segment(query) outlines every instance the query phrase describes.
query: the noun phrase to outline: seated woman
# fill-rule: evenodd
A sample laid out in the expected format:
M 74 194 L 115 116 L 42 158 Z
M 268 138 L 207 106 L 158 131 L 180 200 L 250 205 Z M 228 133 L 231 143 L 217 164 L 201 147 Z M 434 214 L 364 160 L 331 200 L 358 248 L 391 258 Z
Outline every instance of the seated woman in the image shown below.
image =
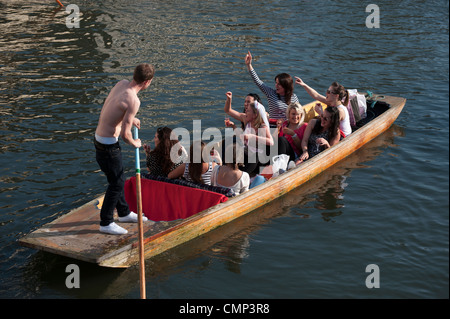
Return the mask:
M 292 103 L 299 102 L 298 98 L 294 92 L 293 94 L 294 84 L 292 77 L 286 73 L 281 73 L 275 76 L 275 88 L 270 87 L 263 82 L 258 76 L 252 65 L 252 56 L 249 51 L 245 57 L 245 63 L 250 74 L 254 82 L 258 87 L 266 96 L 268 100 L 270 118 L 275 120 L 278 119 L 284 119 L 287 107 Z
M 248 93 L 245 99 L 244 100 L 244 106 L 243 113 L 246 113 L 246 111 L 251 103 L 255 102 L 256 101 L 262 105 L 261 100 L 258 94 L 254 93 Z M 228 119 L 230 118 L 226 118 L 225 121 L 225 126 L 227 127 L 231 127 L 235 130 L 236 126 L 233 122 Z M 241 127 L 244 131 L 245 127 L 245 126 L 243 122 L 241 122 Z
M 239 165 L 241 165 L 243 158 L 243 154 L 236 154 L 239 150 L 235 143 L 228 145 L 225 151 L 226 153 L 232 154 L 232 162 L 226 162 L 225 158 L 229 158 L 224 156 L 224 160 L 223 166 L 218 165 L 214 167 L 211 178 L 211 185 L 215 186 L 219 186 L 226 187 L 233 189 L 236 195 L 241 194 L 248 190 L 250 185 L 250 178 L 248 173 L 243 171 L 239 170 Z
M 158 176 L 162 176 L 167 177 L 169 173 L 182 164 L 187 157 L 186 151 L 182 148 L 179 150 L 178 157 L 175 161 L 172 161 L 170 154 L 171 150 L 174 145 L 178 143 L 178 140 L 171 140 L 170 137 L 172 130 L 168 127 L 161 127 L 157 129 L 154 137 L 155 149 L 151 150 L 150 146 L 146 144 L 143 145 L 146 156 L 146 163 L 148 170 L 151 175 Z
M 225 113 L 239 121 L 244 123 L 245 128 L 241 137 L 244 143 L 245 150 L 244 165 L 241 169 L 250 174 L 254 172 L 257 173 L 257 169 L 261 165 L 259 155 L 266 151 L 265 149 L 258 148 L 258 144 L 262 145 L 270 146 L 274 144 L 270 131 L 269 125 L 264 107 L 259 103 L 255 101 L 249 104 L 249 106 L 245 113 L 240 113 L 231 108 L 232 92 L 226 92 L 227 97 L 224 109 Z
M 207 145 L 201 141 L 195 141 L 191 144 L 190 151 L 189 162 L 182 164 L 168 174 L 168 178 L 177 178 L 182 177 L 187 180 L 199 184 L 204 184 L 211 185 L 211 174 L 217 163 L 210 161 L 210 157 L 205 147 Z M 204 160 L 207 159 L 207 162 Z
M 322 151 L 338 143 L 340 139 L 339 120 L 339 112 L 337 108 L 328 106 L 320 117 L 320 119 L 313 119 L 309 122 L 304 134 L 301 145 L 303 152 L 295 164 L 299 164 L 309 158 L 311 158 L 318 154 Z
M 305 116 L 305 112 L 303 108 L 300 103 L 296 102 L 290 104 L 286 111 L 286 118 L 288 119 L 283 122 L 282 120 L 278 120 L 277 124 L 279 129 L 278 142 L 278 154 L 285 154 L 289 155 L 291 161 L 295 161 L 295 159 L 301 155 L 301 142 L 304 135 L 305 130 L 307 126 L 307 123 L 304 123 Z
M 343 86 L 336 82 L 333 82 L 326 92 L 326 97 L 320 94 L 315 90 L 302 81 L 299 77 L 295 77 L 296 79 L 295 83 L 303 87 L 310 96 L 316 100 L 325 104 L 328 106 L 336 107 L 339 109 L 340 123 L 340 128 L 343 133 L 347 136 L 352 133 L 350 122 L 350 118 L 347 106 L 349 102 L 349 95 L 347 90 Z M 323 111 L 322 107 L 319 103 L 315 108 L 315 111 L 320 115 Z

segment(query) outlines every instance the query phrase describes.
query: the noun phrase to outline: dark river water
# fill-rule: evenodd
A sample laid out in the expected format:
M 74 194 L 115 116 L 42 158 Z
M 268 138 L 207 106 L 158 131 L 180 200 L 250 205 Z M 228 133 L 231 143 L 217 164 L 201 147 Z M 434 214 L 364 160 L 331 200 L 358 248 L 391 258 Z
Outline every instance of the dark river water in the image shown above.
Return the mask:
M 0 298 L 139 298 L 138 267 L 122 270 L 107 269 L 23 247 L 17 243 L 21 237 L 103 193 L 107 182 L 96 162 L 92 141 L 101 107 L 109 91 L 118 80 L 130 78 L 135 65 L 142 62 L 152 63 L 157 71 L 150 89 L 140 93 L 141 140 L 151 142 L 157 127 L 164 125 L 192 130 L 193 120 L 201 120 L 202 128 L 223 128 L 225 93 L 233 90 L 235 107 L 241 107 L 247 92 L 260 93 L 250 78 L 244 63 L 245 54 L 250 50 L 254 58 L 253 66 L 263 81 L 271 85 L 276 74 L 283 72 L 300 77 L 319 92 L 324 92 L 334 80 L 348 87 L 407 98 L 406 106 L 393 126 L 384 134 L 308 183 L 245 218 L 146 262 L 146 296 L 153 299 L 216 298 L 449 298 L 449 1 L 376 1 L 379 11 L 379 28 L 368 28 L 366 21 L 370 14 L 362 1 L 301 1 L 297 0 L 227 1 L 194 0 L 176 1 L 101 1 L 73 0 L 79 9 L 79 28 L 69 28 L 65 20 L 70 16 L 53 1 L 0 1 L 0 165 Z M 66 288 L 66 266 L 74 263 L 79 266 L 81 288 Z M 379 288 L 369 289 L 366 284 L 368 264 L 379 268 Z M 128 176 L 134 176 L 134 149 L 124 145 L 124 162 Z M 311 101 L 310 96 L 298 85 L 294 91 L 303 105 Z

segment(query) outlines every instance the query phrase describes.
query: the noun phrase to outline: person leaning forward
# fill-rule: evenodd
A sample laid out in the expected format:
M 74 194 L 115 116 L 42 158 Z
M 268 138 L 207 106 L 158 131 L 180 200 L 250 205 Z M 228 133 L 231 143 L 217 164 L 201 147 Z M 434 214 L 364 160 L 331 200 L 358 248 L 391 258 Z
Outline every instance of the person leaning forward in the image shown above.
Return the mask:
M 138 92 L 149 87 L 152 81 L 154 74 L 154 66 L 145 63 L 139 65 L 135 68 L 132 81 L 124 80 L 117 83 L 113 88 L 106 99 L 102 108 L 95 134 L 94 143 L 96 150 L 96 158 L 97 162 L 107 178 L 108 184 L 100 213 L 100 231 L 104 233 L 113 234 L 126 234 L 127 230 L 114 222 L 114 210 L 116 207 L 119 218 L 119 222 L 138 222 L 138 215 L 130 210 L 125 198 L 124 190 L 125 180 L 121 150 L 119 143 L 119 136 L 126 143 L 136 148 L 141 148 L 141 139 L 134 140 L 131 131 L 133 125 L 140 128 L 140 123 L 139 119 L 135 117 L 140 107 L 140 101 L 137 95 Z M 144 216 L 142 220 L 148 220 Z

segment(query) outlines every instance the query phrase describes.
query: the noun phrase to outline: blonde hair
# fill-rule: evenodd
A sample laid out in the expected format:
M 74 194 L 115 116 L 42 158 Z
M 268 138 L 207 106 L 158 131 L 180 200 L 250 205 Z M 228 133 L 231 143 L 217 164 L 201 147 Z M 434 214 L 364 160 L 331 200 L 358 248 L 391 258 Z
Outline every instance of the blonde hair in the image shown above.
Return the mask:
M 306 115 L 305 111 L 302 106 L 299 102 L 295 102 L 290 104 L 286 110 L 286 118 L 289 122 L 289 114 L 292 109 L 296 110 L 297 113 L 301 115 L 301 118 L 299 124 L 302 124 L 304 121 Z
M 256 106 L 255 102 L 253 102 L 248 105 L 250 106 L 256 117 L 255 118 L 252 122 L 253 125 L 255 130 L 257 130 L 261 127 L 264 122 L 259 112 L 259 111 Z

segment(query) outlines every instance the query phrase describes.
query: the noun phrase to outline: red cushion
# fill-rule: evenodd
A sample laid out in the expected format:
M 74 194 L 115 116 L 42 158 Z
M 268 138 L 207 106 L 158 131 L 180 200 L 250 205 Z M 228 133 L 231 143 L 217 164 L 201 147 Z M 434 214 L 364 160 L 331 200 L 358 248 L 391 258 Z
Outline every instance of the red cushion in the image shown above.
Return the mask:
M 145 216 L 153 221 L 168 221 L 187 218 L 195 214 L 208 208 L 228 200 L 227 197 L 221 194 L 209 191 L 158 181 L 146 179 L 141 179 L 142 209 Z M 137 212 L 136 177 L 131 177 L 125 183 L 125 197 L 131 211 Z

